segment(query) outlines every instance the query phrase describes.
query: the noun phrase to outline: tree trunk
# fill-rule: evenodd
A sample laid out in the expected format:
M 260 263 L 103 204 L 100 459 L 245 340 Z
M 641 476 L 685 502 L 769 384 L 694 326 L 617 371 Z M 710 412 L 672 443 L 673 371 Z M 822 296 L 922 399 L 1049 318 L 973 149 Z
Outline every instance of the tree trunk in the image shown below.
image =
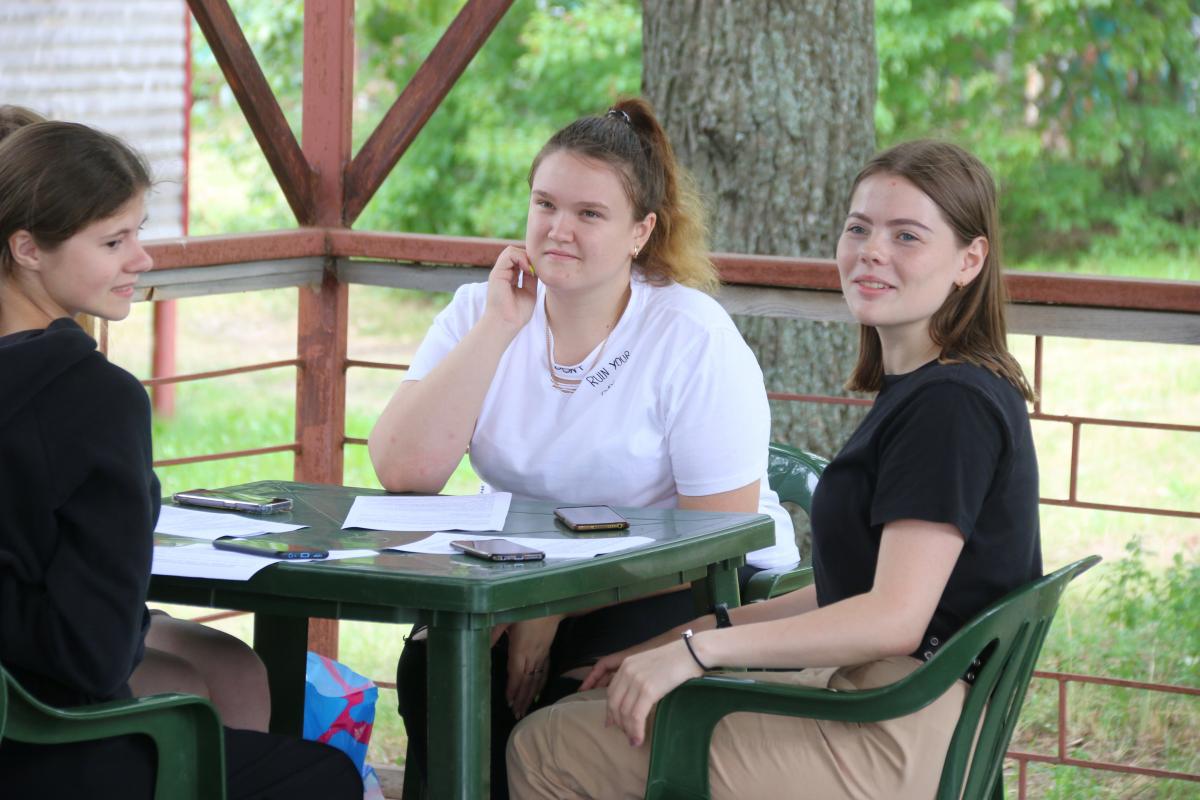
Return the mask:
M 833 257 L 851 180 L 874 149 L 874 106 L 877 75 L 873 0 L 645 0 L 643 22 L 643 92 L 655 107 L 682 162 L 691 170 L 710 208 L 714 249 L 742 253 Z M 734 318 L 763 367 L 768 391 L 841 396 L 857 350 L 858 327 L 839 323 L 800 322 L 762 317 Z M 773 438 L 831 458 L 862 417 L 863 408 L 772 401 Z

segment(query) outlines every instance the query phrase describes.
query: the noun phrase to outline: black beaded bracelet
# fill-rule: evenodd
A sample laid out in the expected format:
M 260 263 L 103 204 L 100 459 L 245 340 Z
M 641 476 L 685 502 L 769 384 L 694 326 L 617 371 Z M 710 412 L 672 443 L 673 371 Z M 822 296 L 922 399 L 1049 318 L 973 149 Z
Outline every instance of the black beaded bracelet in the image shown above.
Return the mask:
M 689 652 L 694 661 L 699 665 L 702 670 L 707 672 L 709 668 L 699 659 L 693 648 L 691 640 L 694 635 L 692 629 L 687 629 L 682 633 L 682 637 Z

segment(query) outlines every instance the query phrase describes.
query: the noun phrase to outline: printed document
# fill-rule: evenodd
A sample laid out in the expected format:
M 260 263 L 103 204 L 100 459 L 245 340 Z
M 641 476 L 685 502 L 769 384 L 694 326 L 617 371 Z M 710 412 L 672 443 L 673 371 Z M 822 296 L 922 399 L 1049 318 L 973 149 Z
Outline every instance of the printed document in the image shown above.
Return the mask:
M 152 574 L 158 575 L 233 580 L 248 580 L 260 570 L 278 563 L 289 563 L 288 559 L 279 559 L 215 549 L 211 544 L 199 543 L 177 547 L 154 546 Z M 291 560 L 290 563 L 309 563 L 318 564 L 324 561 L 378 555 L 375 550 L 331 550 L 327 559 L 308 560 Z
M 462 553 L 449 545 L 451 541 L 479 538 L 501 538 L 545 553 L 547 559 L 583 559 L 653 543 L 650 537 L 626 536 L 607 538 L 561 539 L 509 536 L 469 536 L 462 533 L 438 532 L 410 544 L 390 546 L 386 549 L 417 553 L 454 555 Z
M 360 496 L 356 498 L 342 527 L 392 531 L 502 531 L 512 498 L 511 493 L 498 492 L 483 495 L 414 497 L 404 496 Z
M 227 535 L 240 536 L 294 531 L 308 526 L 280 523 L 228 513 L 219 513 L 186 509 L 163 504 L 154 532 L 193 538 L 211 540 Z

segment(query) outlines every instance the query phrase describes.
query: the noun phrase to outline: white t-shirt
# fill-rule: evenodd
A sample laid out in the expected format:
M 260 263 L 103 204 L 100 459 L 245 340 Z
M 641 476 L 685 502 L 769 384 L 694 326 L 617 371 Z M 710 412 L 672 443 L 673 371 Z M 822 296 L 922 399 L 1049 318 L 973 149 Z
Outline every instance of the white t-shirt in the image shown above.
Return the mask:
M 697 496 L 730 491 L 761 479 L 760 513 L 770 514 L 776 522 L 776 545 L 748 554 L 748 562 L 763 569 L 798 561 L 791 520 L 765 479 L 771 423 L 762 373 L 754 357 L 725 311 L 709 295 L 681 285 L 654 286 L 634 276 L 629 304 L 590 370 L 560 371 L 561 376 L 583 378 L 574 394 L 566 395 L 552 387 L 547 363 L 545 289 L 539 284 L 535 313 L 503 354 L 484 401 L 470 444 L 471 464 L 489 489 L 513 492 L 514 496 L 558 503 L 663 508 L 676 507 L 678 494 Z M 411 364 L 405 380 L 421 380 L 457 345 L 484 313 L 487 283 L 460 286 L 451 304 L 438 315 Z M 593 351 L 582 364 L 589 367 L 597 355 Z

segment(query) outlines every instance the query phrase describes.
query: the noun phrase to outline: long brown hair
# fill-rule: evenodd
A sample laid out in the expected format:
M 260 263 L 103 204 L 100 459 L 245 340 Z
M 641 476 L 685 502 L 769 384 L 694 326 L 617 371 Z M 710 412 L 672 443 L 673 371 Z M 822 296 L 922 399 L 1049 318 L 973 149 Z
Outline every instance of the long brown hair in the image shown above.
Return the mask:
M 711 292 L 719 285 L 718 273 L 708 254 L 707 233 L 702 203 L 689 175 L 677 162 L 671 144 L 648 102 L 638 97 L 618 101 L 605 115 L 583 117 L 561 129 L 545 144 L 532 163 L 529 175 L 530 185 L 542 159 L 556 152 L 565 151 L 609 165 L 619 175 L 637 220 L 652 212 L 656 215 L 656 226 L 634 261 L 634 267 L 651 283 L 664 284 L 672 281 Z
M 973 155 L 954 144 L 932 140 L 917 140 L 901 143 L 876 155 L 857 175 L 851 187 L 851 196 L 864 179 L 879 174 L 896 175 L 909 181 L 933 201 L 963 247 L 981 236 L 988 242 L 988 252 L 978 276 L 964 287 L 952 291 L 931 318 L 929 325 L 930 338 L 940 348 L 939 363 L 970 363 L 987 369 L 1011 382 L 1029 402 L 1036 398 L 1020 366 L 1007 349 L 1005 307 L 1008 300 L 1001 269 L 999 223 L 995 183 L 988 169 Z M 860 327 L 860 348 L 857 362 L 846 389 L 873 392 L 881 389 L 883 376 L 882 347 L 877 329 L 864 325 Z
M 34 111 L 22 106 L 6 104 L 0 106 L 0 142 L 12 132 L 26 125 L 46 121 L 46 118 Z
M 11 236 L 19 230 L 27 230 L 40 248 L 52 250 L 91 223 L 111 217 L 139 193 L 151 187 L 150 171 L 142 157 L 118 138 L 77 123 L 49 121 L 26 124 L 12 131 L 0 141 L 0 281 L 11 275 L 16 265 L 9 244 Z

